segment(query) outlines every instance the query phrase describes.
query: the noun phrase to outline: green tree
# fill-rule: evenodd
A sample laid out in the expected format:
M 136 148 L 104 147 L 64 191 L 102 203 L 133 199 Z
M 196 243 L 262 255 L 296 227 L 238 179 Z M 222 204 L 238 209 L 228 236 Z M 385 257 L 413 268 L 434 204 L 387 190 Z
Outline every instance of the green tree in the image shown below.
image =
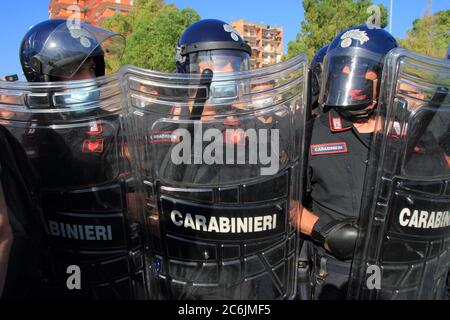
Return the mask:
M 180 10 L 172 4 L 164 4 L 163 0 L 138 0 L 134 8 L 126 15 L 116 15 L 105 20 L 102 26 L 104 28 L 122 34 L 126 39 L 126 45 L 124 53 L 120 60 L 112 61 L 108 62 L 108 73 L 117 71 L 120 66 L 127 64 L 131 64 L 143 68 L 167 72 L 173 71 L 175 66 L 174 61 L 177 41 L 187 26 L 201 19 L 197 12 L 189 8 Z
M 303 0 L 303 4 L 305 15 L 305 19 L 301 24 L 301 32 L 297 34 L 296 41 L 292 41 L 288 43 L 288 55 L 284 58 L 289 58 L 302 53 L 306 54 L 310 60 L 315 53 L 323 46 L 329 43 L 343 30 L 352 26 L 364 24 L 368 22 L 375 24 L 375 20 L 370 19 L 375 15 L 375 11 L 368 10 L 373 4 L 371 0 Z M 378 5 L 380 15 L 379 20 L 380 26 L 384 28 L 387 24 L 387 9 L 382 5 Z
M 450 10 L 441 11 L 431 15 L 429 10 L 427 10 L 423 18 L 417 19 L 413 22 L 413 28 L 407 31 L 406 38 L 399 40 L 401 46 L 411 51 L 416 52 L 431 57 L 442 59 L 446 56 L 447 49 L 450 42 L 450 36 L 449 32 L 450 28 Z

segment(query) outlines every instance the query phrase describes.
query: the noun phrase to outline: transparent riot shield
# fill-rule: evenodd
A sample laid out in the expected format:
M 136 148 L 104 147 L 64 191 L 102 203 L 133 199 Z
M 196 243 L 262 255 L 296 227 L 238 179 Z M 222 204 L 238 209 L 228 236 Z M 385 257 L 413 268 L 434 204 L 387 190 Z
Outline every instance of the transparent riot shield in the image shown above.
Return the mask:
M 65 299 L 141 299 L 146 297 L 142 238 L 141 231 L 142 224 L 139 218 L 134 185 L 135 181 L 131 172 L 127 145 L 124 134 L 119 81 L 116 76 L 94 80 L 54 83 L 0 83 L 0 125 L 12 134 L 27 156 L 30 170 L 36 174 L 38 183 L 33 196 L 36 212 L 32 213 L 45 231 L 44 248 L 41 257 L 41 263 L 35 267 L 42 272 L 42 286 L 38 298 Z
M 297 242 L 296 220 L 298 221 L 302 174 L 301 170 L 305 127 L 305 91 L 306 59 L 301 55 L 284 63 L 258 70 L 236 73 L 220 73 L 207 69 L 200 75 L 165 74 L 133 68 L 123 71 L 124 102 L 129 112 L 128 138 L 132 147 L 133 163 L 141 178 L 141 194 L 147 204 L 144 213 L 150 245 L 146 254 L 150 290 L 153 299 L 290 299 L 295 293 Z
M 367 174 L 360 218 L 361 236 L 357 244 L 349 293 L 349 298 L 368 299 L 440 299 L 445 297 L 445 284 L 450 262 L 450 108 L 449 99 L 450 77 L 450 63 L 417 55 L 402 49 L 395 49 L 386 58 L 376 130 Z

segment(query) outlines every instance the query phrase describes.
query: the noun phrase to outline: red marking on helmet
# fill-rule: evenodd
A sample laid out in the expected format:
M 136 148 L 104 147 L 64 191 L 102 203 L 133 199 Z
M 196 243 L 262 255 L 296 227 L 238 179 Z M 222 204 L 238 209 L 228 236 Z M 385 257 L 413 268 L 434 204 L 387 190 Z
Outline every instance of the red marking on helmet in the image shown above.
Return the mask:
M 104 139 L 99 139 L 97 140 L 85 140 L 83 143 L 83 145 L 82 149 L 83 153 L 102 153 L 104 150 Z
M 368 96 L 366 95 L 359 95 L 361 94 L 363 90 L 360 89 L 350 90 L 350 96 L 352 97 L 352 101 L 356 101 L 365 99 Z

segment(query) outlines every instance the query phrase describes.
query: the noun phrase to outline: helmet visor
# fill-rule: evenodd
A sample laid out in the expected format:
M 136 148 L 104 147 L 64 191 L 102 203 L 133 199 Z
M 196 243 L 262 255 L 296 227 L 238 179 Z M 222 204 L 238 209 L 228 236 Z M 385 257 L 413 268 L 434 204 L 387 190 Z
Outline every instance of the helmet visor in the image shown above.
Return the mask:
M 204 69 L 209 69 L 216 73 L 217 72 L 234 72 L 245 71 L 249 69 L 249 57 L 248 53 L 242 51 L 234 50 L 213 50 L 209 51 L 202 51 L 193 53 L 189 55 L 189 73 L 202 73 Z
M 328 106 L 366 106 L 377 99 L 378 85 L 380 82 L 382 64 L 378 56 L 370 57 L 372 56 L 345 55 L 339 54 L 335 55 L 331 54 L 325 58 L 324 65 L 323 84 L 319 100 L 321 104 Z
M 35 56 L 35 61 L 31 63 L 33 68 L 39 66 L 43 74 L 61 78 L 72 78 L 88 58 L 99 56 L 104 56 L 105 60 L 113 59 L 119 59 L 123 52 L 125 45 L 125 40 L 122 36 L 100 28 L 83 23 L 73 24 L 69 21 L 61 24 L 49 35 L 41 51 Z

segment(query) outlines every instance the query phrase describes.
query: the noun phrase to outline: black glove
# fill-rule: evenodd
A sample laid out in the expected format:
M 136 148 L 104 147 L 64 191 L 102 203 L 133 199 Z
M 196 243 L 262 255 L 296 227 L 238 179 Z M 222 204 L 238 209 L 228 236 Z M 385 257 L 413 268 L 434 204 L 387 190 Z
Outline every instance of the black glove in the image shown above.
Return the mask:
M 323 247 L 327 246 L 331 254 L 332 254 L 341 260 L 349 260 L 353 258 L 355 246 L 359 231 L 356 225 L 356 219 L 333 220 L 325 215 L 318 220 L 313 229 L 311 236 L 312 240 L 318 243 Z

